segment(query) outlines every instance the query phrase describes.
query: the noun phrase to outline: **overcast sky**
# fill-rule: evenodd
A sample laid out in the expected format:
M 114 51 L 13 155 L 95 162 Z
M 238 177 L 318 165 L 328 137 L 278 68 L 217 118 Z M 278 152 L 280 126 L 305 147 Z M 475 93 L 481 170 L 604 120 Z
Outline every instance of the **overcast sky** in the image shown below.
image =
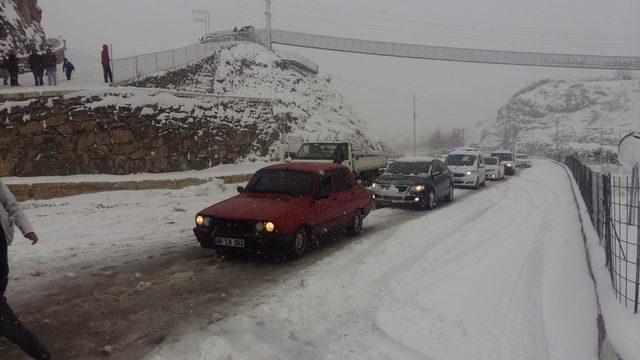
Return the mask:
M 640 0 L 481 0 L 393 0 L 272 0 L 273 28 L 377 40 L 480 48 L 627 55 L 640 55 Z M 330 52 L 311 49 L 293 49 L 319 64 L 322 72 L 335 75 L 334 86 L 341 90 L 360 115 L 368 120 L 374 133 L 387 139 L 409 136 L 411 128 L 411 104 L 407 101 L 338 80 L 340 78 L 396 94 L 408 96 L 415 91 L 418 101 L 418 133 L 425 133 L 436 127 L 466 126 L 495 118 L 497 109 L 506 102 L 515 91 L 540 78 L 573 78 L 597 76 L 611 73 L 606 71 L 537 68 L 527 67 L 456 63 L 392 58 Z M 264 1 L 256 0 L 38 0 L 44 12 L 43 22 L 48 36 L 68 38 L 70 48 L 83 51 L 95 51 L 104 42 L 113 44 L 116 57 L 176 47 L 192 43 L 205 31 L 203 25 L 192 23 L 191 16 L 192 9 L 208 9 L 213 13 L 213 29 L 229 29 L 236 25 L 252 24 L 259 28 L 264 26 Z

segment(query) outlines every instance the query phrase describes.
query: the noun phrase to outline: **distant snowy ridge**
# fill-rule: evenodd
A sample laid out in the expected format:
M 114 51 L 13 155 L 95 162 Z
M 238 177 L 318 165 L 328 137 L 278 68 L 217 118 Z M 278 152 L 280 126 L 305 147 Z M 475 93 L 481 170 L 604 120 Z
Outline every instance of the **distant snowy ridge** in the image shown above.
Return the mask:
M 546 153 L 554 150 L 556 145 L 556 127 L 558 131 L 559 147 L 565 152 L 574 152 L 588 157 L 589 153 L 598 152 L 602 143 L 604 151 L 615 152 L 618 141 L 628 132 L 639 129 L 640 121 L 640 80 L 626 75 L 610 79 L 588 80 L 542 80 L 523 89 L 514 95 L 505 106 L 499 109 L 496 120 L 490 123 L 480 123 L 472 131 L 474 139 L 485 147 L 511 147 L 515 140 L 516 148 L 525 150 L 531 153 Z
M 301 138 L 306 141 L 321 140 L 350 140 L 358 152 L 366 154 L 388 152 L 386 145 L 377 138 L 370 136 L 366 121 L 358 117 L 339 92 L 332 88 L 329 78 L 312 74 L 289 64 L 277 55 L 268 51 L 260 45 L 251 43 L 240 43 L 226 45 L 215 51 L 214 55 L 189 66 L 129 83 L 130 86 L 161 88 L 180 91 L 208 93 L 232 96 L 273 99 L 273 114 L 289 117 L 290 130 L 282 140 L 287 143 L 287 138 Z

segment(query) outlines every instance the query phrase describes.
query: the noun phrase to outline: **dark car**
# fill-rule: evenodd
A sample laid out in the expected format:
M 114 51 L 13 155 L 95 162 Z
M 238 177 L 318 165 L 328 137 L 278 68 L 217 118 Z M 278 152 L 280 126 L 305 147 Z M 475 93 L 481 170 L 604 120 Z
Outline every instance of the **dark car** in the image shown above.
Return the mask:
M 422 209 L 433 209 L 439 200 L 449 202 L 453 200 L 454 194 L 453 175 L 441 160 L 425 157 L 397 158 L 373 184 L 372 188 L 376 205 L 415 205 Z
M 363 220 L 370 212 L 372 205 L 372 195 L 369 190 L 357 184 L 350 170 L 345 166 L 336 164 L 299 162 L 274 165 L 266 167 L 255 173 L 245 188 L 238 188 L 240 194 L 212 206 L 199 212 L 196 217 L 195 235 L 203 247 L 219 250 L 233 250 L 255 251 L 271 249 L 288 252 L 292 257 L 300 257 L 308 250 L 312 237 L 329 232 L 345 229 L 351 235 L 358 235 L 362 228 Z

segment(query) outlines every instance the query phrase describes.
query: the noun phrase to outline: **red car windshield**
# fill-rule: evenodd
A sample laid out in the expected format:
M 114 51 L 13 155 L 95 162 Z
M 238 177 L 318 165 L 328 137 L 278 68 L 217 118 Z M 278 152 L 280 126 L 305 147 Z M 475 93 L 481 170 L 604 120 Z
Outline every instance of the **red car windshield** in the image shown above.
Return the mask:
M 305 196 L 310 195 L 312 187 L 313 174 L 299 171 L 279 170 L 261 170 L 253 176 L 246 187 L 245 192 L 253 193 L 276 194 L 292 196 Z

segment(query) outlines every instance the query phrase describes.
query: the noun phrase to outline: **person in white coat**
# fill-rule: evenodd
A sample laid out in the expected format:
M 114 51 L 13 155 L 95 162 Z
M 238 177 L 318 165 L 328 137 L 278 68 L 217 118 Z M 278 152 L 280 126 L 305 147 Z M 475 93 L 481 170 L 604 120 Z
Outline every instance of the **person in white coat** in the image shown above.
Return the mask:
M 0 231 L 0 337 L 4 337 L 17 345 L 26 353 L 35 359 L 49 359 L 52 357 L 47 350 L 34 335 L 21 324 L 8 304 L 5 296 L 5 292 L 8 284 L 8 276 L 9 272 L 8 261 L 8 246 L 12 243 L 14 235 L 14 226 L 17 226 L 21 233 L 35 245 L 38 241 L 38 238 L 34 231 L 32 226 L 13 195 L 6 185 L 0 181 Z

